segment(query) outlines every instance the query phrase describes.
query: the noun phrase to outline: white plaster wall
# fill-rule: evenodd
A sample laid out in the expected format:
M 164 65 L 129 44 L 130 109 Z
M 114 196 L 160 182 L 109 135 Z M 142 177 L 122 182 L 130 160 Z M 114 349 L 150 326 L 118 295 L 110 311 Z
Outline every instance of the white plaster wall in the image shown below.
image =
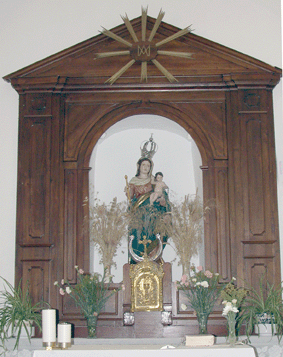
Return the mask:
M 149 6 L 149 15 L 153 17 L 157 16 L 161 7 L 165 12 L 164 22 L 183 28 L 191 24 L 196 34 L 261 60 L 271 65 L 282 68 L 280 0 L 146 0 L 145 2 L 128 0 L 106 0 L 102 1 L 90 0 L 0 0 L 0 77 L 8 74 L 98 34 L 102 26 L 109 29 L 118 25 L 122 22 L 120 16 L 126 12 L 131 20 L 141 15 L 141 6 Z M 12 282 L 14 278 L 16 201 L 17 151 L 18 111 L 18 95 L 9 84 L 0 79 L 0 117 L 1 121 L 0 140 L 0 156 L 1 160 L 0 171 L 0 275 Z M 281 170 L 278 179 L 278 197 L 281 241 L 283 238 L 283 153 L 282 82 L 274 89 L 274 103 L 276 138 L 276 149 L 278 166 Z

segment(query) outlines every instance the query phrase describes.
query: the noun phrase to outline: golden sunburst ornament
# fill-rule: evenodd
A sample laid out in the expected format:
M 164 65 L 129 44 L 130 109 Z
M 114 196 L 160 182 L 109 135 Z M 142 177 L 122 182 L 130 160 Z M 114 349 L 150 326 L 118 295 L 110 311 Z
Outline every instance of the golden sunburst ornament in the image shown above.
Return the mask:
M 161 9 L 149 37 L 146 39 L 147 8 L 142 8 L 141 25 L 141 39 L 139 40 L 127 15 L 121 16 L 133 40 L 133 43 L 128 41 L 108 30 L 103 28 L 103 34 L 128 47 L 129 49 L 124 51 L 120 51 L 100 53 L 96 54 L 95 59 L 117 56 L 130 56 L 132 59 L 105 82 L 111 85 L 136 62 L 141 62 L 141 82 L 147 82 L 147 66 L 148 62 L 152 62 L 165 77 L 172 83 L 179 81 L 155 58 L 159 55 L 172 56 L 191 59 L 192 53 L 160 50 L 159 48 L 165 44 L 182 36 L 190 32 L 191 30 L 189 26 L 182 30 L 181 30 L 159 42 L 152 44 L 152 41 L 165 14 Z

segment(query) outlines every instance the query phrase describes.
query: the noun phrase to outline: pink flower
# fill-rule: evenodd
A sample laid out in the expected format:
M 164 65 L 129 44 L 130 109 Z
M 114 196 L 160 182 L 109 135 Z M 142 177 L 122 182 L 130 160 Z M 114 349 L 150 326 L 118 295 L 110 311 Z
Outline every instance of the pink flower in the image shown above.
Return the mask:
M 213 274 L 208 270 L 206 270 L 204 274 L 206 277 L 211 278 L 213 277 Z
M 79 274 L 83 275 L 84 274 L 84 270 L 83 269 L 79 269 L 78 273 L 79 271 Z
M 65 293 L 63 289 L 61 287 L 59 291 L 62 296 L 66 294 Z
M 186 280 L 187 280 L 187 276 L 184 274 L 183 276 L 182 274 L 181 280 L 181 284 L 185 284 Z
M 94 311 L 93 316 L 98 316 L 97 312 L 95 312 Z
M 123 283 L 122 285 L 121 288 L 122 286 L 122 291 L 125 291 L 125 285 Z
M 65 283 L 64 279 L 62 279 L 61 282 L 62 285 L 66 284 Z
M 197 268 L 200 272 L 201 270 L 202 272 L 203 268 L 202 266 L 198 266 Z

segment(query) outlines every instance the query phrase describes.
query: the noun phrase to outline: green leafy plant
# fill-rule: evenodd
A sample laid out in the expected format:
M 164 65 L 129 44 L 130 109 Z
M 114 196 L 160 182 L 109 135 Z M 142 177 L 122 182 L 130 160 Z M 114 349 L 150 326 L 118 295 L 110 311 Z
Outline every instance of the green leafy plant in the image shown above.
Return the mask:
M 82 313 L 87 320 L 89 337 L 95 337 L 96 331 L 96 327 L 97 319 L 100 313 L 104 307 L 107 301 L 111 296 L 117 292 L 117 289 L 111 289 L 110 286 L 111 280 L 105 277 L 105 272 L 103 276 L 97 273 L 89 274 L 85 274 L 84 271 L 77 266 L 75 266 L 77 273 L 78 279 L 78 283 L 74 285 L 69 283 L 67 280 L 62 279 L 61 284 L 56 281 L 54 283 L 55 286 L 58 286 L 60 294 L 63 295 L 67 294 L 75 301 L 76 305 L 80 308 Z
M 283 309 L 282 296 L 283 288 L 281 283 L 276 286 L 275 284 L 270 284 L 267 280 L 264 284 L 265 276 L 264 274 L 260 279 L 258 289 L 249 286 L 248 295 L 243 306 L 240 318 L 240 324 L 245 326 L 246 334 L 248 338 L 252 334 L 255 327 L 256 326 L 261 323 L 266 324 L 271 324 L 272 334 L 277 333 L 278 340 L 281 340 L 283 332 Z
M 1 277 L 5 284 L 4 286 L 4 290 L 0 292 L 0 331 L 2 347 L 5 349 L 5 344 L 8 339 L 13 336 L 16 337 L 14 349 L 18 348 L 20 338 L 22 331 L 25 331 L 30 342 L 31 334 L 31 327 L 36 325 L 41 332 L 41 311 L 44 306 L 49 306 L 46 302 L 39 302 L 35 304 L 32 303 L 32 299 L 29 293 L 29 285 L 28 281 L 22 289 L 22 281 L 20 280 L 17 287 L 13 287 L 7 280 Z

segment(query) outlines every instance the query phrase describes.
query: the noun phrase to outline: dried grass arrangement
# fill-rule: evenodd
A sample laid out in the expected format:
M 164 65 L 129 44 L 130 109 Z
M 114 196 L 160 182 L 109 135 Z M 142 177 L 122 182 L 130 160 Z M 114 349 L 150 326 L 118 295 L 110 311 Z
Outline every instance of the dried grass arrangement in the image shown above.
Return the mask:
M 106 270 L 107 268 L 110 273 L 111 266 L 117 266 L 113 259 L 116 255 L 117 249 L 121 243 L 122 238 L 127 236 L 128 232 L 127 228 L 128 224 L 128 215 L 126 202 L 118 202 L 116 197 L 107 205 L 104 203 L 101 204 L 98 199 L 94 199 L 94 204 L 89 206 L 90 241 L 92 241 L 97 248 L 101 256 L 100 264 L 101 262 Z
M 202 243 L 203 225 L 203 218 L 208 211 L 210 210 L 211 206 L 203 204 L 197 192 L 195 195 L 186 195 L 182 201 L 177 204 L 171 203 L 171 223 L 166 225 L 167 233 L 174 243 L 176 253 L 179 259 L 178 265 L 182 265 L 183 270 L 183 274 L 190 275 L 190 263 L 191 259 L 194 255 L 198 254 L 199 248 Z

